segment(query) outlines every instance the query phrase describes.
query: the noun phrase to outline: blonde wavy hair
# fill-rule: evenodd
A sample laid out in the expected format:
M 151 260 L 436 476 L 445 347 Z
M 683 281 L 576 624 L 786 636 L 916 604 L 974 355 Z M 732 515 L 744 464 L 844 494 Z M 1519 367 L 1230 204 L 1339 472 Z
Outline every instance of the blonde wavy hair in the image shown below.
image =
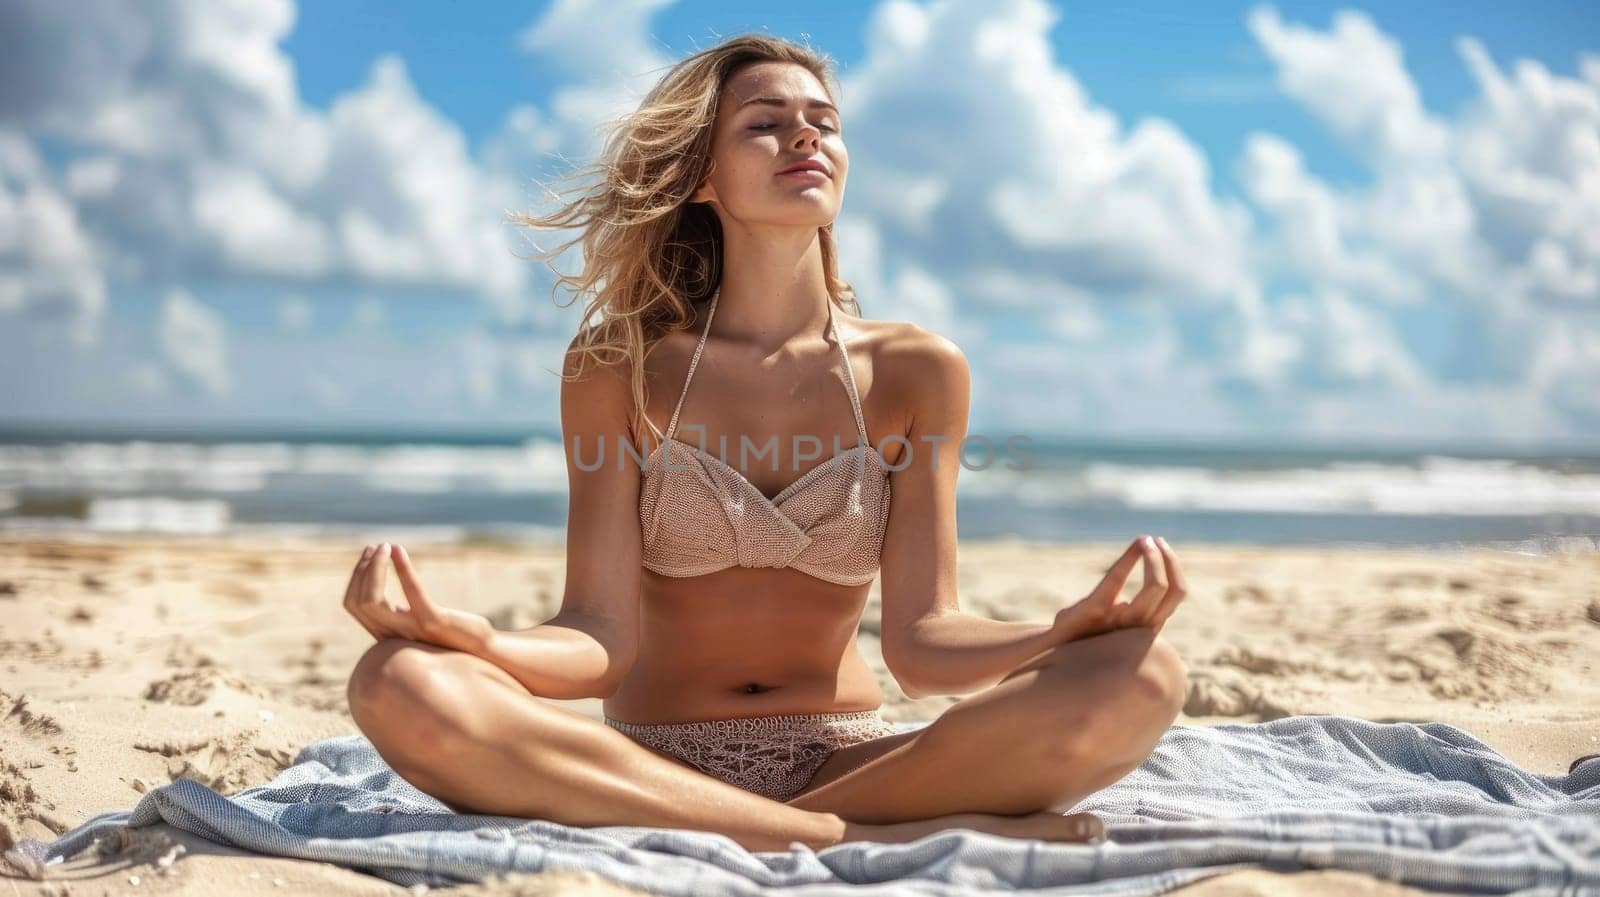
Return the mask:
M 647 93 L 636 110 L 605 123 L 609 133 L 598 161 L 558 180 L 598 179 L 575 188 L 581 194 L 549 215 L 511 214 L 514 223 L 537 229 L 581 228 L 579 236 L 532 256 L 556 273 L 551 295 L 565 283 L 579 296 L 590 295 L 562 379 L 578 379 L 589 365 L 626 365 L 635 406 L 630 426 L 635 435 L 646 431 L 644 359 L 669 332 L 689 327 L 692 307 L 708 301 L 720 280 L 723 254 L 721 224 L 708 204 L 687 201 L 715 167 L 711 152 L 717 101 L 730 78 L 748 64 L 785 61 L 803 66 L 815 76 L 836 103 L 839 92 L 832 61 L 825 53 L 778 38 L 754 34 L 737 36 L 681 60 Z M 839 276 L 833 225 L 819 226 L 822 266 L 831 301 L 859 316 L 854 288 Z M 574 276 L 557 271 L 549 260 L 581 242 L 584 268 Z

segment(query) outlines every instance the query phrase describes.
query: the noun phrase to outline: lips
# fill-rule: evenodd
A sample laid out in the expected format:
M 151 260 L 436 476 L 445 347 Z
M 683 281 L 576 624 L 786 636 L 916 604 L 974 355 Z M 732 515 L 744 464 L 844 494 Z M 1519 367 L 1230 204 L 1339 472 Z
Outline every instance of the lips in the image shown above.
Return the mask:
M 779 172 L 779 174 L 790 174 L 810 171 L 814 171 L 831 178 L 831 173 L 824 164 L 814 159 L 808 159 L 797 163 Z

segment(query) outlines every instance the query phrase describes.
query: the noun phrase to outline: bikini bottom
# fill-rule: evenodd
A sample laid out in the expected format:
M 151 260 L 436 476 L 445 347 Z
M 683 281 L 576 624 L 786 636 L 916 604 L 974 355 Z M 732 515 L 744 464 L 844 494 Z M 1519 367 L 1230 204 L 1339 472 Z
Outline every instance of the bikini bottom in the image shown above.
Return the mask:
M 605 717 L 604 722 L 641 743 L 680 758 L 713 777 L 758 794 L 783 802 L 802 791 L 833 752 L 840 748 L 897 733 L 895 727 L 876 710 L 835 713 L 775 715 L 668 724 L 633 724 Z

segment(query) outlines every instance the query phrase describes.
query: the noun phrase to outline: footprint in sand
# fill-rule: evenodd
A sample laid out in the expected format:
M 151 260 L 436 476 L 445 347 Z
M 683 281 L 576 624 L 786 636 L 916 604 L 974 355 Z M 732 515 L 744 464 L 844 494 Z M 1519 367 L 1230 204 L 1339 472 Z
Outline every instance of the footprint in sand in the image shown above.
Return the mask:
M 224 689 L 246 697 L 261 698 L 268 697 L 267 693 L 241 678 L 226 672 L 212 664 L 181 672 L 152 682 L 146 686 L 143 696 L 146 700 L 186 706 L 197 706 L 210 700 L 214 692 Z
M 1235 667 L 1250 673 L 1267 676 L 1282 677 L 1297 675 L 1309 675 L 1321 678 L 1357 681 L 1366 678 L 1366 671 L 1358 667 L 1314 658 L 1296 659 L 1273 653 L 1270 648 L 1255 648 L 1239 645 L 1229 645 L 1212 655 L 1209 663 L 1213 665 Z
M 1245 676 L 1222 670 L 1197 670 L 1191 672 L 1183 713 L 1191 717 L 1210 716 L 1257 716 L 1262 722 L 1294 715 L 1298 711 L 1266 695 L 1262 688 Z
M 0 724 L 17 727 L 24 734 L 32 736 L 51 736 L 61 733 L 62 727 L 52 717 L 29 710 L 26 705 L 29 699 L 26 695 L 12 696 L 0 690 Z
M 257 589 L 233 581 L 222 580 L 213 582 L 208 585 L 209 592 L 239 603 L 248 604 L 260 604 L 262 600 L 261 592 Z
M 1550 682 L 1547 648 L 1524 644 L 1524 640 L 1484 627 L 1445 626 L 1413 640 L 1387 646 L 1391 663 L 1411 665 L 1431 696 L 1441 699 L 1474 698 L 1482 700 L 1503 700 L 1519 697 L 1534 697 L 1546 693 Z
M 229 736 L 213 736 L 190 740 L 169 739 L 165 741 L 133 744 L 136 749 L 167 757 L 167 773 L 172 782 L 186 777 L 223 794 L 266 782 L 292 763 L 293 757 L 287 749 L 253 743 L 261 736 L 254 732 L 242 731 Z
M 341 664 L 330 660 L 325 655 L 326 644 L 322 639 L 313 638 L 309 642 L 305 653 L 297 658 L 286 658 L 285 670 L 299 669 L 291 681 L 271 685 L 273 699 L 321 711 L 347 712 L 346 688 L 350 671 Z
M 168 667 L 184 669 L 191 669 L 196 667 L 216 665 L 216 659 L 198 648 L 190 641 L 180 636 L 173 639 L 164 662 Z
M 1400 588 L 1404 587 L 1425 588 L 1436 586 L 1439 581 L 1437 576 L 1427 573 L 1409 571 L 1384 575 L 1378 579 L 1379 584 L 1387 588 Z
M 1256 584 L 1245 584 L 1226 587 L 1223 596 L 1224 602 L 1233 603 L 1243 600 L 1258 604 L 1269 603 L 1272 599 L 1268 590 Z
M 68 828 L 52 813 L 56 808 L 55 803 L 39 794 L 34 788 L 22 768 L 9 761 L 0 766 L 0 850 L 8 849 L 20 839 L 27 838 L 48 841 Z
M 1433 614 L 1428 609 L 1404 605 L 1396 605 L 1383 610 L 1383 620 L 1388 623 L 1397 624 L 1409 623 L 1429 618 Z

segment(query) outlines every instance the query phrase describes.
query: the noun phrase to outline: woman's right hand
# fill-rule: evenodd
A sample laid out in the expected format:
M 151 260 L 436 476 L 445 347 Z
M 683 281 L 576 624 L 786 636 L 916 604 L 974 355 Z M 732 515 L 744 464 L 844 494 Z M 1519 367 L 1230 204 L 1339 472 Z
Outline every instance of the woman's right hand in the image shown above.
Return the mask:
M 354 568 L 345 593 L 343 606 L 375 639 L 402 638 L 466 651 L 487 637 L 493 626 L 483 616 L 438 605 L 430 598 L 420 582 L 404 548 L 383 543 L 367 546 Z M 404 598 L 389 598 L 385 591 L 388 563 L 392 556 L 404 594 Z
M 1060 609 L 1055 616 L 1052 630 L 1063 643 L 1119 629 L 1146 626 L 1158 633 L 1187 594 L 1187 583 L 1173 551 L 1161 537 L 1141 536 L 1132 543 L 1111 567 L 1093 591 L 1074 604 Z M 1128 601 L 1119 600 L 1125 584 L 1142 559 L 1144 570 L 1142 588 Z

